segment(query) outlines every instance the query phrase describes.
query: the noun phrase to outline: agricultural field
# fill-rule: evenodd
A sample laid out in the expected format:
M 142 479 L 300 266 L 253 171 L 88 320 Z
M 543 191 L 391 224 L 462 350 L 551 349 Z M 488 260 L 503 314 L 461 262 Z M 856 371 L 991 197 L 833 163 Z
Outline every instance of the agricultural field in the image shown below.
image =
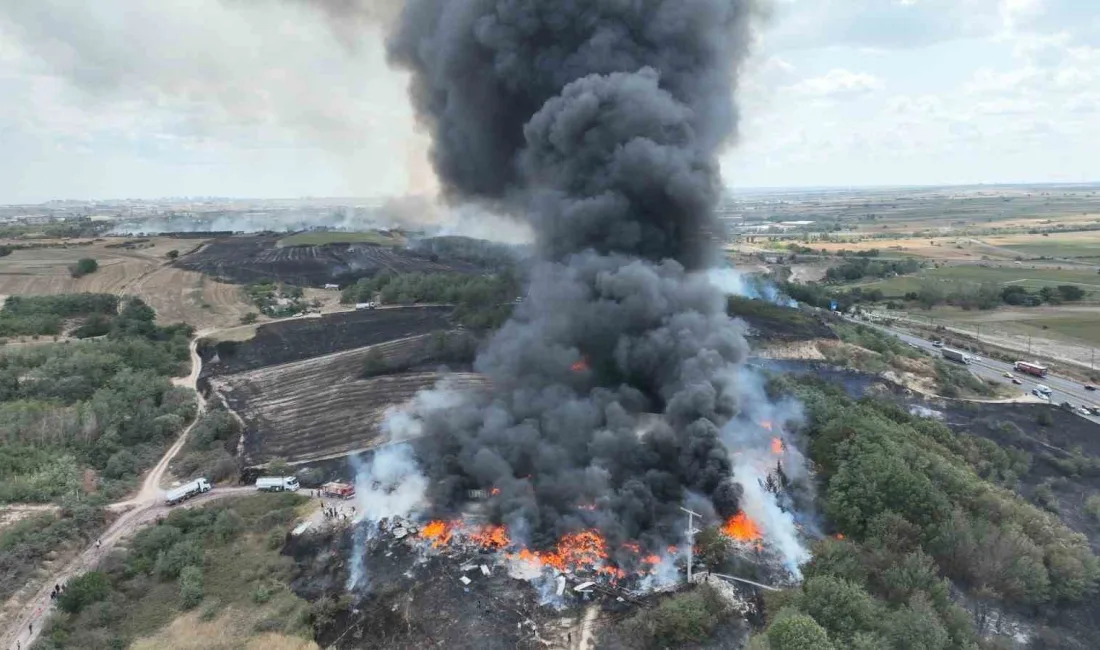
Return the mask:
M 375 231 L 367 232 L 314 231 L 298 233 L 281 239 L 275 244 L 279 247 L 306 246 L 321 246 L 331 244 L 340 244 L 363 243 L 384 246 L 405 245 L 406 241 L 404 237 L 393 233 Z
M 1100 262 L 1100 231 L 1085 231 L 1068 234 L 1055 234 L 1045 237 L 1031 234 L 998 236 L 982 238 L 985 243 L 1014 252 L 1025 257 L 1043 257 L 1061 259 L 1077 259 L 1088 262 Z
M 331 283 L 346 285 L 364 277 L 371 277 L 385 271 L 397 273 L 424 273 L 443 272 L 476 274 L 484 271 L 483 267 L 461 260 L 430 253 L 414 251 L 403 246 L 382 246 L 370 243 L 335 244 L 288 246 L 280 235 L 249 235 L 220 238 L 211 242 L 199 251 L 176 262 L 176 266 L 183 269 L 203 273 L 210 277 L 233 283 L 246 284 L 275 281 L 306 287 L 319 287 Z M 333 233 L 307 233 L 327 236 Z
M 50 295 L 86 292 L 137 296 L 154 308 L 160 325 L 186 321 L 199 329 L 227 326 L 236 322 L 251 308 L 241 295 L 239 286 L 216 282 L 200 274 L 173 267 L 167 253 L 175 249 L 181 257 L 203 244 L 202 240 L 154 237 L 150 238 L 102 238 L 98 240 L 33 242 L 47 247 L 18 250 L 0 258 L 0 296 L 19 295 Z M 79 278 L 72 278 L 69 267 L 83 257 L 97 260 L 99 270 Z
M 380 355 L 386 365 L 403 366 L 425 356 L 430 343 L 430 335 L 413 337 L 297 362 L 213 379 L 210 385 L 243 420 L 245 427 L 243 447 L 245 465 L 255 465 L 278 457 L 293 462 L 316 461 L 371 447 L 380 440 L 381 426 L 387 411 L 410 400 L 420 391 L 434 387 L 444 380 L 456 389 L 465 390 L 485 385 L 484 377 L 470 373 L 445 373 L 433 370 L 406 372 L 364 378 L 364 369 L 370 356 Z
M 1093 299 L 1100 290 L 1100 275 L 1094 269 L 1080 268 L 1034 268 L 1027 264 L 1007 266 L 947 266 L 936 269 L 929 269 L 917 274 L 892 278 L 858 285 L 864 289 L 879 289 L 889 297 L 899 297 L 909 292 L 918 291 L 925 280 L 936 280 L 946 284 L 957 283 L 982 283 L 989 282 L 1001 285 L 1016 284 L 1032 290 L 1068 284 L 1083 288 Z
M 207 341 L 198 350 L 203 359 L 203 377 L 237 374 L 266 367 L 290 363 L 343 351 L 450 329 L 449 316 L 452 310 L 446 307 L 400 307 L 329 314 L 315 318 L 301 318 L 258 326 L 247 326 L 231 330 L 228 336 L 219 336 L 217 341 Z

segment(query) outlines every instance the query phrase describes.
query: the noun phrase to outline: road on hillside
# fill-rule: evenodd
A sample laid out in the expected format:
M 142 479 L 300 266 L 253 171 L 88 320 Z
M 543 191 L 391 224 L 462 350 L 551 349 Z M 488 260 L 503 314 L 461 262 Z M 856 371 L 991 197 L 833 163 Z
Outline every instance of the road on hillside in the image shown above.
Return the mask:
M 1025 395 L 1029 395 L 1038 385 L 1044 385 L 1050 388 L 1053 392 L 1050 402 L 1056 406 L 1067 401 L 1075 407 L 1081 406 L 1100 407 L 1100 391 L 1087 391 L 1081 383 L 1050 374 L 1042 379 L 1015 371 L 1013 364 L 980 357 L 980 361 L 975 360 L 966 367 L 979 378 L 998 381 L 1009 386 L 1014 386 L 1009 378 L 1005 377 L 1006 372 L 1021 380 L 1023 385 L 1016 387 Z M 942 357 L 941 349 L 934 346 L 931 341 L 880 325 L 854 321 L 863 325 L 870 326 L 895 336 L 904 342 L 937 357 Z M 1100 418 L 1088 416 L 1091 421 L 1100 423 Z

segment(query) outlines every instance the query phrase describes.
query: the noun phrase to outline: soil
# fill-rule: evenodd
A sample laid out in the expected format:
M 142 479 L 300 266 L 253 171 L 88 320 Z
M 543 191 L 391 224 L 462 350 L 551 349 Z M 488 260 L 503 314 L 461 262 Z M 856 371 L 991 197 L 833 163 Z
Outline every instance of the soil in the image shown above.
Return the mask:
M 223 341 L 213 344 L 205 342 L 198 348 L 203 360 L 203 378 L 241 373 L 270 366 L 294 362 L 343 351 L 410 337 L 451 328 L 449 317 L 452 309 L 448 307 L 418 307 L 414 306 L 327 314 L 317 318 L 293 319 L 258 327 L 254 336 L 245 341 Z
M 484 272 L 484 268 L 468 262 L 401 247 L 389 247 L 365 243 L 278 247 L 277 243 L 284 235 L 262 234 L 219 238 L 209 243 L 196 253 L 179 259 L 175 264 L 179 268 L 198 272 L 233 283 L 246 284 L 267 281 L 275 281 L 303 286 L 319 287 L 329 283 L 348 285 L 363 277 L 370 277 L 385 271 L 400 273 L 424 273 L 445 272 L 474 274 Z

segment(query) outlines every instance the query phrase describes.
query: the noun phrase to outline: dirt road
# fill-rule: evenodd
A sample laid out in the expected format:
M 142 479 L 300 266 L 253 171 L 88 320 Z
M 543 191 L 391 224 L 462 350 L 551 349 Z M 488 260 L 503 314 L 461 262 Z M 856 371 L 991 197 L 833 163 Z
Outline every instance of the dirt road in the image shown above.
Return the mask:
M 29 603 L 24 606 L 14 624 L 7 629 L 0 638 L 0 647 L 14 650 L 18 647 L 25 649 L 33 645 L 53 607 L 50 595 L 56 584 L 63 584 L 72 578 L 93 569 L 104 558 L 109 555 L 119 541 L 131 535 L 139 528 L 167 515 L 174 508 L 155 501 L 134 507 L 120 516 L 108 529 L 99 540 L 84 551 L 81 555 L 50 577 Z M 244 487 L 218 488 L 175 507 L 182 508 L 192 508 L 219 499 L 256 493 L 255 489 L 249 486 Z
M 185 384 L 195 390 L 198 402 L 196 417 L 148 474 L 136 496 L 128 500 L 111 504 L 107 509 L 123 513 L 103 534 L 100 539 L 74 560 L 46 580 L 34 597 L 22 608 L 13 625 L 3 632 L 0 642 L 1 648 L 29 648 L 37 637 L 53 605 L 50 595 L 54 587 L 92 568 L 113 549 L 118 541 L 130 535 L 140 527 L 168 513 L 172 508 L 163 504 L 160 485 L 171 461 L 180 451 L 205 408 L 205 401 L 196 386 L 201 369 L 201 359 L 197 352 L 198 340 L 204 335 L 200 332 L 190 343 L 192 367 Z M 191 507 L 224 497 L 254 493 L 254 489 L 249 487 L 234 488 L 218 488 L 176 507 Z

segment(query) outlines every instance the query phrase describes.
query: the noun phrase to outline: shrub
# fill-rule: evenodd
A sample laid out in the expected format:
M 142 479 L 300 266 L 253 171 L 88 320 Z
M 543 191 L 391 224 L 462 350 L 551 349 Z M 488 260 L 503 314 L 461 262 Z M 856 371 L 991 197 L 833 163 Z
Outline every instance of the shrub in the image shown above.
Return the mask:
M 191 609 L 198 605 L 204 597 L 202 568 L 194 566 L 188 566 L 181 569 L 179 581 L 179 591 L 181 607 L 184 609 Z
M 243 324 L 253 324 L 257 322 L 259 315 L 255 312 L 250 312 L 241 317 L 240 322 Z
M 1053 420 L 1051 415 L 1048 410 L 1044 409 L 1037 414 L 1036 419 L 1037 424 L 1043 427 L 1048 427 L 1053 424 Z
M 186 540 L 174 544 L 170 549 L 158 555 L 154 568 L 154 572 L 159 579 L 164 580 L 174 579 L 179 576 L 184 568 L 188 566 L 201 566 L 204 554 L 202 546 L 196 541 Z
M 98 269 L 98 264 L 96 260 L 91 258 L 82 258 L 69 267 L 70 275 L 74 278 L 79 278 L 97 271 Z
M 785 615 L 781 612 L 780 616 L 769 628 L 766 634 L 770 650 L 830 650 L 834 648 L 823 628 L 815 622 L 813 618 L 804 614 L 790 613 Z
M 1088 497 L 1085 501 L 1084 507 L 1087 514 L 1090 515 L 1095 522 L 1100 523 L 1100 495 L 1094 494 Z
M 91 571 L 75 578 L 68 582 L 58 602 L 59 607 L 66 612 L 74 614 L 79 612 L 89 605 L 106 599 L 112 590 L 106 574 L 96 571 Z
M 169 260 L 173 260 L 177 259 L 179 255 L 179 251 L 175 249 L 167 251 L 166 256 Z
M 643 646 L 656 648 L 679 647 L 707 639 L 720 621 L 719 616 L 726 609 L 721 598 L 710 586 L 702 585 L 691 591 L 679 594 L 663 601 L 656 609 L 639 612 L 627 626 L 628 633 L 633 635 Z

